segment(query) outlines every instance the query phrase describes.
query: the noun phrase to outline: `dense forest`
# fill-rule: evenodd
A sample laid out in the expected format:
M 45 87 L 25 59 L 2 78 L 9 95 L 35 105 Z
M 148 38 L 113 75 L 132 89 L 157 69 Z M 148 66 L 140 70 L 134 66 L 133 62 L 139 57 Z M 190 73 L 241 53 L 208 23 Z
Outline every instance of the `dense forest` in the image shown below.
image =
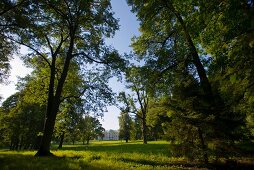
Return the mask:
M 111 38 L 119 28 L 118 21 L 114 16 L 111 6 L 110 0 L 0 0 L 0 83 L 4 83 L 8 78 L 10 70 L 10 61 L 13 56 L 19 54 L 26 65 L 33 69 L 32 73 L 18 80 L 17 86 L 18 92 L 3 101 L 0 110 L 0 146 L 8 147 L 13 150 L 24 149 L 37 149 L 36 156 L 51 156 L 50 148 L 52 141 L 58 142 L 60 149 L 64 141 L 89 143 L 89 141 L 103 135 L 104 129 L 98 119 L 105 111 L 107 106 L 116 105 L 121 111 L 119 118 L 119 137 L 125 141 L 142 140 L 145 145 L 152 140 L 166 140 L 171 143 L 170 152 L 175 156 L 201 160 L 207 164 L 212 157 L 219 158 L 227 158 L 241 154 L 239 143 L 252 142 L 254 135 L 254 28 L 254 0 L 126 0 L 138 20 L 140 35 L 132 38 L 132 52 L 128 54 L 121 54 L 112 46 L 108 46 L 105 42 L 106 38 Z M 119 81 L 123 82 L 127 90 L 116 95 L 109 85 L 109 80 L 113 77 L 117 77 Z M 25 56 L 18 53 L 21 46 L 25 47 L 29 50 Z

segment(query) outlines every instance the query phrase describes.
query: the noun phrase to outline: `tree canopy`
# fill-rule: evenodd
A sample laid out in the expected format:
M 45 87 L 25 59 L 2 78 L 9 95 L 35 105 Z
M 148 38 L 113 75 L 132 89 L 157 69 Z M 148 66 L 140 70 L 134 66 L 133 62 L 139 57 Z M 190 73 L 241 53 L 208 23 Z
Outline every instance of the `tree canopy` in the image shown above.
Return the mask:
M 0 133 L 1 145 L 9 145 L 11 149 L 32 148 L 38 149 L 37 156 L 50 156 L 50 144 L 52 140 L 59 142 L 60 149 L 64 141 L 81 141 L 88 144 L 90 140 L 103 136 L 104 129 L 97 118 L 105 113 L 107 105 L 116 105 L 120 108 L 119 125 L 119 136 L 127 142 L 131 140 L 142 139 L 144 144 L 149 140 L 165 139 L 171 142 L 171 155 L 201 160 L 207 164 L 210 157 L 232 157 L 239 152 L 238 143 L 252 140 L 254 133 L 253 95 L 254 89 L 253 69 L 254 61 L 253 57 L 254 47 L 254 0 L 233 0 L 229 1 L 213 0 L 208 2 L 204 0 L 148 0 L 144 1 L 136 0 L 126 0 L 139 21 L 140 27 L 140 35 L 133 37 L 131 46 L 133 50 L 130 54 L 119 55 L 117 50 L 105 43 L 105 39 L 112 38 L 119 28 L 118 20 L 114 18 L 110 0 L 19 0 L 13 1 L 5 0 L 0 2 L 0 58 L 0 84 L 8 75 L 10 58 L 17 52 L 19 47 L 24 46 L 30 51 L 21 56 L 26 65 L 33 68 L 33 72 L 24 78 L 20 78 L 17 87 L 18 92 L 5 100 L 0 109 Z M 109 80 L 116 76 L 123 79 L 126 90 L 115 96 L 113 90 L 109 86 Z

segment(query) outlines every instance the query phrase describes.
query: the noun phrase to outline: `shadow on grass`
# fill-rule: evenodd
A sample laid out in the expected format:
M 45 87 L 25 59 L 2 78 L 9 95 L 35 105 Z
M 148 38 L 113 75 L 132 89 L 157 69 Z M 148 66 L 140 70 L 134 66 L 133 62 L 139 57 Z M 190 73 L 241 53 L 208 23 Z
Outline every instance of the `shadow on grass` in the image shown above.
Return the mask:
M 147 145 L 141 144 L 123 144 L 119 145 L 86 145 L 68 146 L 68 145 L 63 147 L 61 150 L 66 150 L 85 151 L 99 152 L 116 153 L 131 153 L 150 154 L 157 154 L 161 155 L 170 156 L 169 148 L 169 144 L 145 144 Z
M 228 161 L 224 163 L 213 163 L 207 164 L 209 165 L 199 162 L 195 161 L 193 162 L 179 161 L 165 162 L 161 162 L 149 160 L 137 160 L 129 158 L 123 158 L 118 160 L 118 161 L 122 161 L 128 163 L 133 163 L 143 165 L 149 165 L 154 167 L 152 168 L 159 167 L 166 167 L 171 168 L 169 167 L 175 168 L 199 169 L 207 169 L 226 170 L 240 170 L 238 169 L 245 170 L 254 169 L 254 163 L 252 162 L 247 162 L 233 161 Z
M 144 165 L 149 165 L 154 167 L 158 166 L 169 167 L 190 168 L 201 168 L 205 167 L 205 165 L 199 162 L 192 162 L 180 161 L 164 162 L 160 162 L 153 160 L 155 161 L 149 160 L 137 160 L 129 158 L 123 158 L 118 160 L 121 161 L 128 163 L 132 163 Z
M 84 161 L 81 159 L 76 159 L 61 157 L 35 157 L 32 155 L 12 154 L 0 154 L 0 169 L 3 170 L 11 170 L 15 169 L 22 170 L 27 170 L 31 169 L 42 170 L 48 169 L 49 170 L 55 170 L 76 169 L 97 170 L 102 170 L 106 168 L 105 167 L 103 168 L 98 165 L 89 163 L 89 162 Z M 110 169 L 113 170 L 115 169 L 109 167 L 105 169 Z
M 254 142 L 244 142 L 240 143 L 237 145 L 240 150 L 241 150 L 241 154 L 244 156 L 250 156 L 254 157 Z

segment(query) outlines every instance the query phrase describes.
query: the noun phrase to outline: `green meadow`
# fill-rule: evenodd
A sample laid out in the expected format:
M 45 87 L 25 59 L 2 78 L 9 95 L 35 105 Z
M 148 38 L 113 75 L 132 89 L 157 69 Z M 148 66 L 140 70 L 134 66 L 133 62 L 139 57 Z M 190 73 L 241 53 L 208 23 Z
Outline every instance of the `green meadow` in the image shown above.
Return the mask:
M 158 170 L 169 169 L 220 169 L 236 167 L 236 166 L 242 169 L 248 169 L 254 167 L 254 161 L 253 157 L 249 156 L 233 158 L 230 163 L 221 160 L 220 163 L 205 165 L 197 161 L 191 161 L 184 158 L 177 158 L 172 156 L 169 151 L 170 145 L 168 142 L 164 141 L 149 142 L 149 144 L 145 145 L 140 141 L 127 143 L 120 141 L 95 141 L 88 145 L 81 145 L 77 144 L 73 145 L 64 145 L 61 150 L 57 150 L 55 145 L 52 146 L 52 151 L 55 156 L 53 157 L 34 157 L 35 151 L 10 151 L 6 149 L 0 149 L 0 169 L 7 170 L 17 169 L 19 170 L 34 169 L 38 170 L 53 169 L 71 169 L 76 170 L 80 169 L 93 170 L 102 170 L 136 169 L 141 170 L 154 169 Z M 252 146 L 246 146 L 250 150 Z

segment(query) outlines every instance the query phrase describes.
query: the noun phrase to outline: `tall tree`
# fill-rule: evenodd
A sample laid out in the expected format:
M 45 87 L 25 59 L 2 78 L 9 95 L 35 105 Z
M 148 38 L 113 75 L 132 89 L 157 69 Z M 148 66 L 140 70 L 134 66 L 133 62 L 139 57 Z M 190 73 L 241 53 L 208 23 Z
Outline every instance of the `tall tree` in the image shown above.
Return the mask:
M 130 89 L 134 92 L 135 99 L 132 101 L 136 101 L 136 103 L 140 109 L 135 109 L 137 116 L 141 119 L 142 125 L 142 133 L 143 143 L 146 144 L 147 144 L 147 124 L 146 122 L 149 105 L 149 98 L 148 94 L 149 84 L 146 84 L 145 78 L 144 75 L 146 75 L 146 71 L 147 71 L 146 67 L 141 67 L 131 66 L 126 72 L 126 87 Z M 133 103 L 132 105 L 134 109 L 135 108 L 135 104 Z
M 236 54 L 244 49 L 244 55 L 248 52 L 247 56 L 252 53 L 251 46 L 253 38 L 250 38 L 253 33 L 251 22 L 253 10 L 253 2 L 236 0 L 232 3 L 230 2 L 212 1 L 208 3 L 201 0 L 195 1 L 167 1 L 163 0 L 157 1 L 147 1 L 129 0 L 128 3 L 132 6 L 132 10 L 137 13 L 140 23 L 141 36 L 134 38 L 133 46 L 136 53 L 142 58 L 146 59 L 146 65 L 154 71 L 152 78 L 154 80 L 167 83 L 165 94 L 170 96 L 169 101 L 171 108 L 175 114 L 174 119 L 177 120 L 175 125 L 183 123 L 188 123 L 196 133 L 195 137 L 199 138 L 203 159 L 206 163 L 208 162 L 207 147 L 207 140 L 212 141 L 225 141 L 225 143 L 230 143 L 228 139 L 240 140 L 232 136 L 238 132 L 239 127 L 243 126 L 243 116 L 237 111 L 232 103 L 229 104 L 226 98 L 227 94 L 222 91 L 215 80 L 221 80 L 219 74 L 225 75 L 225 72 L 216 72 L 216 76 L 212 77 L 210 74 L 216 69 L 224 71 L 220 65 L 226 68 L 230 68 L 230 60 L 225 60 L 224 56 L 225 52 L 222 48 L 224 43 L 227 50 L 234 53 L 227 53 L 238 56 Z M 218 60 L 213 66 L 213 59 L 205 52 L 209 52 L 214 58 L 217 54 Z M 253 84 L 249 83 L 244 86 L 250 88 Z M 246 40 L 244 45 L 240 45 L 242 39 Z M 238 20 L 233 17 L 232 13 L 236 13 Z M 229 84 L 224 82 L 221 87 Z M 214 39 L 214 33 L 219 34 Z M 238 93 L 240 97 L 245 93 Z M 221 64 L 220 59 L 225 62 Z M 229 116 L 233 115 L 238 119 Z M 240 9 L 235 7 L 240 5 Z M 231 48 L 233 46 L 238 48 Z
M 120 139 L 124 139 L 126 142 L 127 144 L 130 139 L 131 137 L 132 120 L 129 114 L 130 113 L 127 113 L 121 112 L 119 118 L 118 116 L 119 122 L 119 137 Z
M 120 108 L 123 113 L 131 113 L 136 115 L 141 121 L 142 137 L 144 145 L 145 144 L 147 144 L 147 127 L 146 118 L 148 111 L 148 107 L 149 101 L 148 90 L 149 86 L 150 85 L 146 84 L 144 76 L 146 72 L 146 67 L 140 67 L 132 66 L 126 69 L 125 70 L 125 75 L 126 87 L 132 91 L 134 93 L 131 95 L 126 95 L 125 92 L 120 92 L 118 98 L 119 101 L 124 104 L 124 105 L 125 106 Z
M 95 139 L 100 136 L 102 136 L 102 135 L 105 130 L 102 126 L 102 125 L 99 120 L 95 118 L 88 115 L 83 118 L 82 117 L 79 123 L 79 127 L 81 135 L 81 138 L 84 145 L 85 141 L 88 146 L 90 140 Z
M 113 18 L 113 14 L 111 10 L 110 0 L 91 1 L 77 0 L 71 2 L 62 0 L 35 1 L 31 0 L 28 7 L 21 12 L 22 23 L 16 23 L 20 24 L 15 32 L 15 36 L 11 36 L 14 34 L 8 34 L 4 37 L 12 41 L 28 47 L 31 52 L 30 57 L 39 56 L 43 62 L 44 60 L 50 69 L 50 75 L 48 88 L 47 107 L 47 111 L 42 142 L 36 156 L 46 156 L 51 155 L 50 150 L 50 143 L 52 136 L 57 113 L 60 105 L 64 83 L 68 74 L 69 67 L 72 60 L 76 61 L 83 65 L 82 68 L 90 68 L 101 64 L 101 67 L 97 69 L 100 71 L 104 69 L 109 73 L 111 67 L 116 67 L 115 61 L 120 61 L 116 51 L 111 48 L 105 46 L 103 38 L 112 36 L 117 28 L 118 30 L 117 20 Z M 57 58 L 63 57 L 60 72 L 57 72 L 56 67 Z M 55 80 L 57 76 L 59 79 L 56 84 Z M 92 63 L 94 63 L 89 67 L 87 66 Z

